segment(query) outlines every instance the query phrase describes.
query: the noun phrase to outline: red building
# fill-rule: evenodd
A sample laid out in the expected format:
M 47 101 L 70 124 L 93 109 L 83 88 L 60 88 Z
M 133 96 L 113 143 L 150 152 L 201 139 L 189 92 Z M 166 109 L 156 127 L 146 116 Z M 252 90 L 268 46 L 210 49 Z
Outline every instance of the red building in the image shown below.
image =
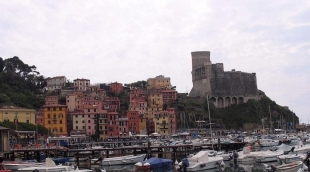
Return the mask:
M 43 118 L 43 112 L 41 108 L 40 110 L 36 111 L 35 116 L 36 120 L 36 124 L 38 125 L 42 125 L 43 126 L 44 119 Z
M 110 91 L 114 93 L 120 93 L 123 89 L 123 85 L 120 83 L 115 82 L 113 83 L 112 83 L 108 86 L 110 86 Z
M 119 97 L 110 97 L 106 99 L 106 101 L 108 105 L 108 111 L 111 112 L 115 112 L 119 111 L 120 107 L 120 102 L 118 98 Z M 106 106 L 105 107 L 106 109 Z
M 127 112 L 128 124 L 128 129 L 132 134 L 136 134 L 140 133 L 139 124 L 139 112 L 137 111 L 129 111 Z
M 116 112 L 108 112 L 107 115 L 107 137 L 119 137 L 119 128 L 118 113 Z
M 174 91 L 173 89 L 171 90 L 163 90 L 161 91 L 163 95 L 163 103 L 172 102 L 174 102 L 175 101 L 177 97 L 177 93 L 175 89 Z

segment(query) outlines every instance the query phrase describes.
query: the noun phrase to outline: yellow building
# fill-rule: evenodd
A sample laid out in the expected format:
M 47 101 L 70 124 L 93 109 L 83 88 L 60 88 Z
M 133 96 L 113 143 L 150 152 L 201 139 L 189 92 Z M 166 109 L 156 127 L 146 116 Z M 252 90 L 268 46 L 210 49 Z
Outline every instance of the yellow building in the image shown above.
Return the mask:
M 147 90 L 154 89 L 171 89 L 172 87 L 170 81 L 170 77 L 165 77 L 162 75 L 160 75 L 154 78 L 149 78 L 147 81 Z
M 43 111 L 43 117 L 44 121 L 43 125 L 49 130 L 49 134 L 51 135 L 58 136 L 66 136 L 68 135 L 67 126 L 67 107 L 66 105 L 62 105 L 56 104 L 58 105 L 45 105 L 42 107 Z
M 158 133 L 162 135 L 168 135 L 173 134 L 175 133 L 174 122 L 174 115 L 175 115 L 173 111 L 162 111 L 158 113 L 154 115 L 154 116 L 155 132 Z
M 28 123 L 35 124 L 35 110 L 33 109 L 29 109 L 12 106 L 4 106 L 0 108 L 0 116 L 1 122 L 6 121 L 14 122 L 15 120 L 16 118 L 18 122 Z

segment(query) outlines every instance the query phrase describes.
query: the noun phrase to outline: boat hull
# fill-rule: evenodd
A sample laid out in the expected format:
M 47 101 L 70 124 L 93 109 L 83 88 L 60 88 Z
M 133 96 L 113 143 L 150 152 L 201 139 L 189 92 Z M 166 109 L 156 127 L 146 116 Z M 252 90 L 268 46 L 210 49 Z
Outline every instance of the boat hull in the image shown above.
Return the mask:
M 143 161 L 145 156 L 144 155 L 140 155 L 134 156 L 131 155 L 127 156 L 122 156 L 118 157 L 106 158 L 103 159 L 101 164 L 104 166 L 118 165 L 129 164 L 135 164 L 135 163 Z M 94 163 L 98 160 L 96 159 L 92 159 L 92 163 Z
M 219 167 L 223 160 L 224 159 L 220 158 L 217 160 L 211 160 L 204 162 L 200 162 L 193 165 L 191 165 L 185 169 L 188 171 L 201 171 L 205 170 L 214 169 Z

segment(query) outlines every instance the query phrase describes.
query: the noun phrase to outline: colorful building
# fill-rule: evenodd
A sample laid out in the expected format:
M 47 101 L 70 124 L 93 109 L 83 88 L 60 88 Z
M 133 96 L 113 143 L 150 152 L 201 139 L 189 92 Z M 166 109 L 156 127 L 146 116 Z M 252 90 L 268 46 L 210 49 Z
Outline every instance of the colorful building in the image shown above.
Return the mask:
M 45 105 L 42 107 L 43 113 L 43 117 L 44 121 L 43 125 L 48 129 L 50 135 L 59 136 L 66 136 L 68 135 L 67 124 L 67 106 L 65 105 L 57 105 L 53 104 L 55 105 Z
M 123 89 L 123 85 L 120 83 L 115 82 L 110 84 L 109 83 L 110 89 L 110 91 L 114 93 L 120 93 Z
M 129 111 L 127 112 L 128 124 L 128 130 L 133 134 L 138 134 L 140 133 L 139 124 L 139 112 L 137 111 Z
M 36 111 L 34 109 L 30 109 L 22 108 L 14 106 L 2 106 L 0 109 L 0 118 L 1 122 L 6 121 L 15 122 L 19 122 L 35 124 L 36 122 L 35 115 Z
M 64 76 L 55 76 L 57 77 L 53 77 L 51 78 L 49 77 L 46 79 L 47 83 L 47 89 L 49 90 L 62 89 L 65 85 L 66 81 L 66 77 Z
M 162 75 L 160 75 L 154 78 L 149 78 L 147 81 L 147 90 L 156 89 L 171 89 L 172 87 L 170 81 L 170 77 L 165 77 Z
M 76 79 L 72 82 L 74 82 L 74 89 L 78 91 L 86 91 L 87 89 L 90 85 L 90 80 L 88 79 L 81 78 L 83 79 L 76 78 L 78 79 Z

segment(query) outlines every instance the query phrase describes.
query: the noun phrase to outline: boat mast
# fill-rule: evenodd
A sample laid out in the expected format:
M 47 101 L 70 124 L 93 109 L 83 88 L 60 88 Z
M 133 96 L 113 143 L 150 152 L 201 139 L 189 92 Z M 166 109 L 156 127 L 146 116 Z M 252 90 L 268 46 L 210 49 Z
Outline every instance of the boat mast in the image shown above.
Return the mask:
M 274 133 L 272 131 L 272 122 L 271 115 L 270 106 L 269 104 L 269 108 L 270 120 L 270 133 Z
M 214 149 L 213 146 L 213 138 L 212 133 L 211 120 L 210 114 L 209 103 L 209 97 L 207 94 L 207 101 L 208 109 L 209 121 L 210 131 L 211 139 L 212 149 Z

